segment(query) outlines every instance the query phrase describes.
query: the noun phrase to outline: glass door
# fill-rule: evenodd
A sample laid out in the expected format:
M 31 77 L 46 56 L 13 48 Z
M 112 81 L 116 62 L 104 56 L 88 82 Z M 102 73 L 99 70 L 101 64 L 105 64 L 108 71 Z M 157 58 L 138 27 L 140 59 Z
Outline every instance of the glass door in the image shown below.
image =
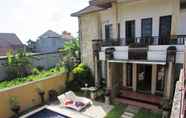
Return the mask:
M 143 65 L 139 64 L 137 67 L 137 91 L 145 93 L 150 93 L 151 89 L 151 81 L 152 67 L 151 65 Z
M 141 33 L 142 39 L 140 40 L 143 40 L 139 42 L 142 42 L 144 44 L 151 44 L 152 40 L 151 42 L 152 38 L 152 18 L 145 18 L 147 19 L 142 19 L 141 28 Z
M 132 88 L 132 64 L 127 64 L 127 86 L 128 88 Z
M 160 23 L 159 36 L 160 36 L 159 40 L 159 44 L 164 45 L 168 43 L 170 39 L 171 31 L 171 27 L 172 17 L 170 16 L 162 16 L 164 17 L 160 17 Z
M 135 42 L 135 21 L 133 20 L 131 21 L 126 21 L 126 43 L 127 45 Z

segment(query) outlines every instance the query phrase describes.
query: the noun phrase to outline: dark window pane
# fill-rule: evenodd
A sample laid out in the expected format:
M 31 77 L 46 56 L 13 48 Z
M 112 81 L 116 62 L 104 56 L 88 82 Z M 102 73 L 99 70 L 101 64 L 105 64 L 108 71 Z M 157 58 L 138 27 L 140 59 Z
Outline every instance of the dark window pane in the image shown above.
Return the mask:
M 146 19 L 142 19 L 142 37 L 151 37 L 152 35 L 152 18 L 148 18 Z

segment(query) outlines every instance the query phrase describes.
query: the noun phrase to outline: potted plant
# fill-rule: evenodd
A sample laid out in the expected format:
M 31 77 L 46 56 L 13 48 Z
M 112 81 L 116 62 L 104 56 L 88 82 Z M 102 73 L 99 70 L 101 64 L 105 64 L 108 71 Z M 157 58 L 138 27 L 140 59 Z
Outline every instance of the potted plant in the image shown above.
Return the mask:
M 170 113 L 172 107 L 172 103 L 169 99 L 163 98 L 160 103 L 160 107 L 163 111 L 163 118 L 168 118 L 169 117 L 169 113 Z
M 53 101 L 57 100 L 57 94 L 56 90 L 49 90 L 48 93 L 50 102 L 51 101 Z
M 105 93 L 105 104 L 110 104 L 111 91 L 110 89 L 107 89 Z
M 44 104 L 45 103 L 45 99 L 44 98 L 45 92 L 41 86 L 42 85 L 37 85 L 37 89 L 36 87 L 37 92 L 41 99 L 41 104 Z
M 12 112 L 14 112 L 16 117 L 20 116 L 19 115 L 20 108 L 21 108 L 19 104 L 18 100 L 16 96 L 11 96 L 13 97 L 10 97 L 9 101 L 10 107 Z

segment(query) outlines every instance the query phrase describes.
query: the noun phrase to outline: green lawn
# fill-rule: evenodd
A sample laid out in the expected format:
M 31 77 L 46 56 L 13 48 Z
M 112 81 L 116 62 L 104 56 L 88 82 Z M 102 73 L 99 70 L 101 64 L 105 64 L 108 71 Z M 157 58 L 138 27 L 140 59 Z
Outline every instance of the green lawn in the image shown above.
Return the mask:
M 119 104 L 115 104 L 113 109 L 109 112 L 105 118 L 120 118 L 124 111 L 126 107 L 125 105 Z
M 121 116 L 124 112 L 127 105 L 117 104 L 115 104 L 113 109 L 109 112 L 105 118 L 120 118 Z M 149 110 L 141 109 L 134 118 L 161 118 L 162 116 L 163 115 L 159 112 L 154 112 Z
M 147 110 L 141 109 L 138 113 L 135 118 L 161 118 L 162 116 L 163 115 L 159 112 L 155 112 Z

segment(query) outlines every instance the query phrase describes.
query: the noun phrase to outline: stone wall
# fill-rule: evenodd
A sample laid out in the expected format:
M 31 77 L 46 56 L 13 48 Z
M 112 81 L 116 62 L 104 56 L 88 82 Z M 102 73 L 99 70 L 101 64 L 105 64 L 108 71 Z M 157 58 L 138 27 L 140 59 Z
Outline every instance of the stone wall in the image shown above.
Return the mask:
M 91 14 L 84 15 L 80 17 L 80 20 L 79 18 L 81 25 L 80 23 L 81 38 L 80 42 L 81 46 L 81 57 L 82 63 L 86 64 L 87 65 L 91 68 L 92 72 L 94 72 L 94 62 L 93 57 L 92 40 L 100 39 L 98 38 L 100 37 L 98 31 L 99 33 L 99 17 L 98 13 L 89 13 Z

